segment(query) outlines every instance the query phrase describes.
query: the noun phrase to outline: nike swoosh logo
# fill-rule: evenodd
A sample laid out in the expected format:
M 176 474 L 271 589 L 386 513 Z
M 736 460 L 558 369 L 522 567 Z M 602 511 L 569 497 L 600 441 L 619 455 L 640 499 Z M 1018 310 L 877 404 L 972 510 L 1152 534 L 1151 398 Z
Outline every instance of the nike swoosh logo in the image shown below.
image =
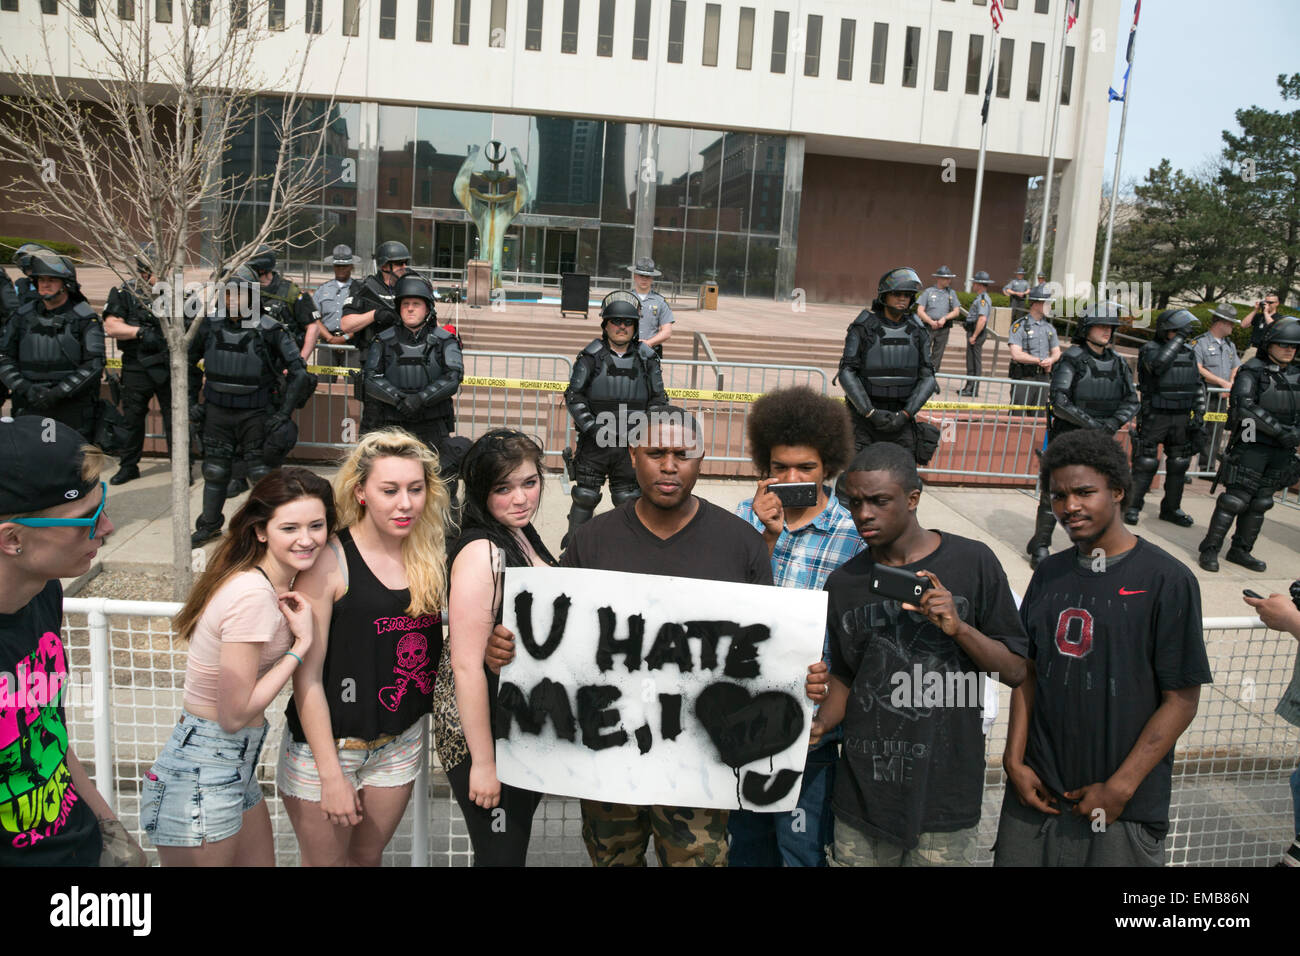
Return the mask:
M 1130 596 L 1138 594 L 1147 593 L 1145 590 L 1127 590 L 1121 586 L 1118 593 L 1122 596 Z

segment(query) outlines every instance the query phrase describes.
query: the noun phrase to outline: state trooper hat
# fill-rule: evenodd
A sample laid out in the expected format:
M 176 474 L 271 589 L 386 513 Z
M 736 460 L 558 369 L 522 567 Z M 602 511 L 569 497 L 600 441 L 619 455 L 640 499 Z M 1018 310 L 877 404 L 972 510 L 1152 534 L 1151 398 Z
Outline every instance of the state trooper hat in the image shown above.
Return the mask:
M 942 265 L 933 275 L 933 277 L 955 278 L 956 274 L 946 265 Z
M 332 251 L 330 264 L 334 266 L 357 266 L 360 262 L 360 258 L 354 255 L 350 247 L 345 244 L 339 244 L 334 247 Z
M 1025 273 L 1023 266 L 1014 270 L 1014 274 L 1022 277 Z
M 1237 311 L 1231 304 L 1224 302 L 1219 304 L 1211 311 L 1210 316 L 1211 322 L 1220 321 L 1228 322 L 1234 325 L 1239 325 L 1240 321 L 1237 316 Z
M 82 478 L 81 472 L 86 442 L 79 432 L 69 426 L 43 416 L 29 415 L 0 419 L 0 459 L 6 463 L 0 471 L 0 515 L 12 515 L 40 511 L 86 498 L 99 484 L 99 480 L 87 481 Z
M 1045 284 L 1040 283 L 1029 290 L 1026 296 L 1026 300 L 1030 302 L 1051 302 L 1054 298 Z
M 991 284 L 993 280 L 985 270 L 980 270 L 971 277 L 971 281 L 983 284 Z
M 635 264 L 629 267 L 629 272 L 635 275 L 639 275 L 651 277 L 659 277 L 663 273 L 657 269 L 654 260 L 650 257 L 641 257 L 636 259 Z

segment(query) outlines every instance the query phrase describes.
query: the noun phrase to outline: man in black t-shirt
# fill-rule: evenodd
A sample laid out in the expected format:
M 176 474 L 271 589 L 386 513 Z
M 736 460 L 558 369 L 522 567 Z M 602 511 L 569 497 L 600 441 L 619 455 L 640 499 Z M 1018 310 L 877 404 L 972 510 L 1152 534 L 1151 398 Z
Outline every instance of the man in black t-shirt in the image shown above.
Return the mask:
M 915 514 L 922 490 L 913 456 L 898 445 L 878 443 L 861 450 L 845 474 L 843 484 L 855 524 L 869 548 L 832 573 L 826 583 L 831 670 L 830 692 L 813 725 L 814 736 L 843 724 L 843 752 L 833 791 L 834 832 L 831 865 L 894 866 L 960 865 L 972 862 L 981 807 L 985 767 L 982 707 L 986 678 L 1016 686 L 1025 676 L 1026 641 L 1005 573 L 987 545 L 955 535 L 922 528 Z M 912 573 L 930 586 L 914 605 L 875 593 L 872 584 L 879 566 Z
M 71 428 L 47 418 L 28 416 L 0 419 L 0 543 L 0 866 L 57 866 L 144 865 L 144 856 L 98 792 L 70 747 L 64 705 L 69 677 L 67 650 L 62 640 L 62 591 L 59 578 L 84 575 L 113 526 L 103 509 L 107 485 L 99 479 L 105 457 Z
M 1199 584 L 1185 565 L 1128 530 L 1121 520 L 1122 504 L 1132 480 L 1122 449 L 1104 432 L 1081 429 L 1053 440 L 1042 457 L 1042 483 L 1050 489 L 1053 511 L 1076 547 L 1050 556 L 1038 566 L 1022 602 L 1021 616 L 1029 637 L 1030 677 L 1013 693 L 1004 763 L 1008 779 L 995 850 L 995 866 L 1162 866 L 1168 827 L 1174 745 L 1196 714 L 1201 685 L 1212 681 L 1203 640 Z

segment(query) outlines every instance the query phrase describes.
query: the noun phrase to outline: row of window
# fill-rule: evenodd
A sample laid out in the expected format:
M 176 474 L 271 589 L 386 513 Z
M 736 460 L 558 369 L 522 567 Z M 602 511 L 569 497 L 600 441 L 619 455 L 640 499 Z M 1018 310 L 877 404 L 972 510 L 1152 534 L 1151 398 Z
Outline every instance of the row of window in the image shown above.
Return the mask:
M 671 0 L 666 60 L 671 63 L 684 62 L 687 0 Z M 809 13 L 806 23 L 803 74 L 812 78 L 821 75 L 823 16 Z M 786 73 L 791 18 L 788 11 L 774 11 L 770 66 L 771 73 Z M 702 66 L 718 66 L 722 3 L 705 3 Z M 841 18 L 836 64 L 837 79 L 849 81 L 853 78 L 857 20 Z M 920 65 L 921 28 L 909 26 L 905 30 L 901 81 L 904 88 L 917 88 Z M 752 70 L 756 9 L 741 6 L 737 42 L 736 69 Z M 632 59 L 648 59 L 652 0 L 634 0 Z M 890 25 L 873 23 L 868 80 L 875 84 L 884 84 Z M 936 91 L 949 90 L 954 32 L 940 29 L 937 34 L 933 86 Z M 604 58 L 614 56 L 615 0 L 599 0 L 596 53 Z M 983 35 L 971 34 L 968 39 L 965 92 L 978 95 L 982 86 Z M 566 54 L 577 54 L 579 0 L 562 0 L 560 51 Z M 998 50 L 996 96 L 1009 99 L 1016 41 L 1003 37 Z M 1045 44 L 1035 41 L 1031 43 L 1026 99 L 1033 103 L 1041 100 Z M 542 50 L 543 0 L 526 0 L 525 50 Z M 452 0 L 452 43 L 468 45 L 472 0 Z M 490 0 L 489 45 L 505 46 L 507 0 Z M 394 40 L 397 32 L 397 0 L 380 0 L 379 37 Z M 416 41 L 432 42 L 432 0 L 416 0 Z M 359 35 L 359 0 L 343 0 L 343 35 Z M 321 33 L 323 0 L 306 0 L 305 31 L 315 34 Z M 1069 105 L 1075 48 L 1067 47 L 1061 89 L 1061 104 Z M 274 30 L 284 30 L 286 0 L 268 0 L 268 26 Z M 192 21 L 203 26 L 210 22 L 212 0 L 192 0 Z M 173 22 L 173 0 L 154 0 L 157 23 Z M 236 26 L 247 25 L 248 0 L 232 0 L 232 16 Z M 134 19 L 134 0 L 116 0 L 119 18 Z M 79 0 L 81 15 L 94 17 L 96 0 Z M 43 12 L 53 14 L 57 9 L 57 0 L 40 0 Z M 1048 13 L 1049 0 L 1035 0 L 1035 13 Z M 0 0 L 0 9 L 16 10 L 18 0 Z M 1017 10 L 1019 0 L 1002 0 L 1005 9 Z M 988 0 L 972 0 L 977 5 L 985 5 Z

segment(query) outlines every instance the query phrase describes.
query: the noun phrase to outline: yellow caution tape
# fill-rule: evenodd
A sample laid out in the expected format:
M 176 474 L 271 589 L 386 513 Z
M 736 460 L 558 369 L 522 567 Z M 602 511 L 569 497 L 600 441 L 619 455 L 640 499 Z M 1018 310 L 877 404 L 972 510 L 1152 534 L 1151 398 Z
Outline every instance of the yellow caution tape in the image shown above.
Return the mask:
M 1205 421 L 1222 422 L 1226 422 L 1228 417 L 1226 413 L 1207 413 L 1203 416 Z

